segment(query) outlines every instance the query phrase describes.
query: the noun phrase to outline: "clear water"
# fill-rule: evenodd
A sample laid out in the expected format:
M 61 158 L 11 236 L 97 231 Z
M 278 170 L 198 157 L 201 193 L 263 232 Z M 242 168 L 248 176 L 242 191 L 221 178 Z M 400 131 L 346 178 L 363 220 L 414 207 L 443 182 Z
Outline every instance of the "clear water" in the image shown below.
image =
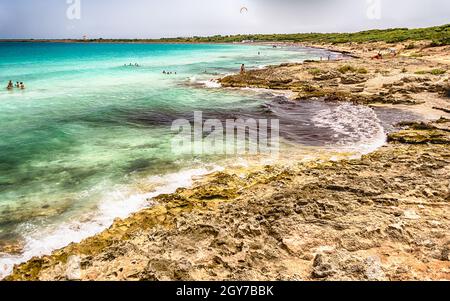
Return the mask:
M 36 255 L 48 253 L 71 242 L 76 242 L 111 225 L 115 217 L 124 217 L 149 204 L 148 199 L 162 192 L 170 192 L 180 186 L 190 185 L 192 176 L 201 175 L 224 165 L 223 158 L 202 156 L 195 157 L 176 155 L 171 151 L 171 121 L 181 117 L 191 118 L 194 111 L 204 111 L 204 118 L 263 117 L 281 119 L 281 136 L 286 145 L 301 145 L 313 147 L 378 145 L 385 138 L 379 120 L 372 110 L 348 105 L 327 104 L 312 101 L 299 104 L 290 103 L 283 97 L 262 91 L 222 89 L 213 88 L 208 80 L 228 73 L 237 72 L 242 62 L 249 68 L 259 68 L 265 65 L 329 56 L 322 50 L 290 48 L 276 49 L 263 46 L 226 45 L 110 44 L 78 44 L 0 43 L 0 82 L 6 87 L 8 80 L 25 82 L 26 90 L 0 90 L 0 277 L 11 271 L 12 265 Z M 19 245 L 17 254 L 2 253 L 6 246 Z M 172 71 L 172 75 L 164 75 L 162 71 Z M 138 63 L 140 67 L 123 65 Z

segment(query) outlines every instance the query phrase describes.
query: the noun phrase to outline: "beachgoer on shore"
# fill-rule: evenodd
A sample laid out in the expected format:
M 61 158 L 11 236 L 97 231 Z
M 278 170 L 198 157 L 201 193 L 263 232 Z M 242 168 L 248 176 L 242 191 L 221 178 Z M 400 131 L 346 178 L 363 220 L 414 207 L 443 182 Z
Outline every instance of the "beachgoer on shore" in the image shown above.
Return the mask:
M 12 80 L 10 80 L 7 86 L 7 89 L 10 90 L 14 88 L 14 84 L 13 84 Z
M 240 73 L 243 74 L 246 72 L 245 68 L 245 64 L 242 64 L 240 69 Z

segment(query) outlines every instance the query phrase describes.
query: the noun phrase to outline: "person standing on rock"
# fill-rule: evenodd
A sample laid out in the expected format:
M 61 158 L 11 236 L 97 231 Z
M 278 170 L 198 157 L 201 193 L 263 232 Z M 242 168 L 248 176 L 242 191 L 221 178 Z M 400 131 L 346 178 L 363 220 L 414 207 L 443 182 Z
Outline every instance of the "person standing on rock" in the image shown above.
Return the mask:
M 246 70 L 245 69 L 245 64 L 242 64 L 241 67 L 240 72 L 241 74 L 245 74 Z

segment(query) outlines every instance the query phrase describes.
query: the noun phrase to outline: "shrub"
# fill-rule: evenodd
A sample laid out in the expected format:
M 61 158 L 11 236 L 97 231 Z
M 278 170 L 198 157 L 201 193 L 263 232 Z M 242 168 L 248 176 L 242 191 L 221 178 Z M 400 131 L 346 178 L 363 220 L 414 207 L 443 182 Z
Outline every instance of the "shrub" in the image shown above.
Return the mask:
M 433 40 L 431 44 L 429 45 L 432 47 L 436 47 L 450 45 L 450 38 L 448 37 L 444 37 L 446 38 L 442 38 L 437 40 Z
M 317 68 L 312 68 L 314 69 L 311 69 L 308 71 L 310 74 L 315 76 L 321 74 L 322 72 L 322 70 Z
M 339 66 L 338 71 L 343 74 L 344 74 L 348 72 L 357 72 L 357 69 L 349 65 L 344 65 L 340 67 Z
M 362 67 L 363 68 L 359 68 L 357 72 L 361 74 L 367 74 L 368 72 L 368 70 L 367 69 Z
M 415 74 L 422 75 L 429 74 L 434 75 L 438 76 L 436 75 L 441 75 L 446 73 L 446 70 L 438 69 L 435 69 L 431 70 L 420 70 L 416 72 L 415 73 Z
M 446 70 L 438 69 L 434 69 L 429 72 L 429 73 L 433 75 L 441 75 L 446 73 Z

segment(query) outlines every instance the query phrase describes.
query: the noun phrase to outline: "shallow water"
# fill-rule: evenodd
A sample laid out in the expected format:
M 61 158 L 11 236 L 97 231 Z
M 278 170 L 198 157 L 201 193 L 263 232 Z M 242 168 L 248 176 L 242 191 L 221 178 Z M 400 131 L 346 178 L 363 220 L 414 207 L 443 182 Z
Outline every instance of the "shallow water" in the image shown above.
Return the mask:
M 245 63 L 248 68 L 259 68 L 265 65 L 325 57 L 329 54 L 317 49 L 274 49 L 262 46 L 228 45 L 108 44 L 40 44 L 0 43 L 0 82 L 6 84 L 8 80 L 25 82 L 27 90 L 0 91 L 0 246 L 16 244 L 20 247 L 20 254 L 0 254 L 0 277 L 10 272 L 12 265 L 36 255 L 46 254 L 71 242 L 77 242 L 108 227 L 116 217 L 122 217 L 151 204 L 147 200 L 160 193 L 170 193 L 178 187 L 190 185 L 192 176 L 198 176 L 224 167 L 229 159 L 222 156 L 190 156 L 174 154 L 171 150 L 171 123 L 178 118 L 193 119 L 193 111 L 202 111 L 204 118 L 215 118 L 221 120 L 238 118 L 279 119 L 282 153 L 301 148 L 358 152 L 368 152 L 383 144 L 385 137 L 385 129 L 393 123 L 392 118 L 382 119 L 390 113 L 377 113 L 371 109 L 347 104 L 333 104 L 316 101 L 297 103 L 291 102 L 283 95 L 265 91 L 220 89 L 210 79 L 239 70 L 240 63 Z M 246 157 L 232 161 L 245 163 Z M 162 70 L 174 72 L 170 75 L 163 74 Z M 138 63 L 140 67 L 123 65 Z

